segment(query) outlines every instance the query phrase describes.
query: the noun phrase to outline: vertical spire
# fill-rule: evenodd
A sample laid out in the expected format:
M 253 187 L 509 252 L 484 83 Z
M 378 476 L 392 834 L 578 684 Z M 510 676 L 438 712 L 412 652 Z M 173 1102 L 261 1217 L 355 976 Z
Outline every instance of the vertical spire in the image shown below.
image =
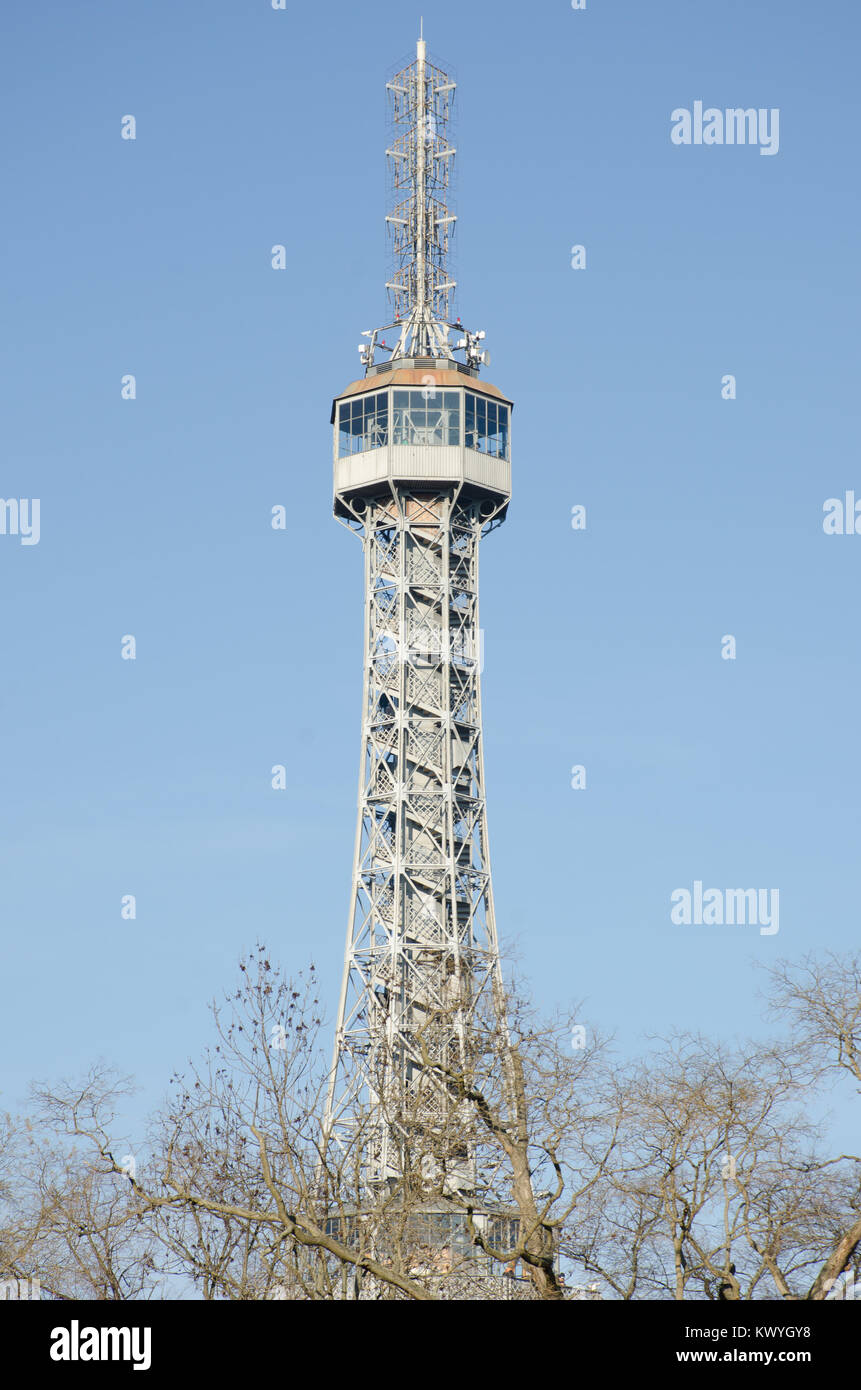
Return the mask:
M 431 230 L 431 214 L 428 204 L 427 190 L 428 178 L 428 142 L 427 137 L 428 125 L 426 64 L 426 44 L 421 37 L 417 43 L 416 78 L 416 115 L 417 137 L 415 144 L 416 167 L 414 197 L 416 212 L 416 273 L 415 278 L 416 308 L 419 321 L 424 322 L 426 318 L 427 296 L 427 256 L 428 234 Z
M 391 233 L 394 271 L 387 284 L 396 322 L 401 329 L 401 341 L 396 356 L 451 356 L 447 329 L 455 283 L 450 277 L 448 261 L 456 218 L 448 203 L 455 149 L 448 141 L 456 85 L 444 71 L 428 61 L 422 21 L 415 61 L 388 82 L 393 140 L 387 151 L 393 205 L 386 219 Z

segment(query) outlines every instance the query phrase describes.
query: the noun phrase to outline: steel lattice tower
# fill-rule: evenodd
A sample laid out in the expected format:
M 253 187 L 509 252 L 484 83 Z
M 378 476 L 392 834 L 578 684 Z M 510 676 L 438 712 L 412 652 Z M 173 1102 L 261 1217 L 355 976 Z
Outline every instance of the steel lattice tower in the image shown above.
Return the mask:
M 483 333 L 470 333 L 449 317 L 454 284 L 447 269 L 455 222 L 448 200 L 455 149 L 449 143 L 455 83 L 428 59 L 424 40 L 418 42 L 416 59 L 387 83 L 393 131 L 388 151 L 392 200 L 388 218 L 394 267 L 387 285 L 395 321 L 367 334 L 359 350 L 365 375 L 336 398 L 334 405 L 334 516 L 362 537 L 365 563 L 365 633 L 362 744 L 358 815 L 348 933 L 325 1127 L 334 1142 L 348 1144 L 363 1116 L 363 1180 L 367 1191 L 384 1190 L 402 1178 L 406 1149 L 417 1132 L 437 1191 L 453 1194 L 476 1191 L 476 1134 L 468 1112 L 457 1113 L 427 1061 L 459 1066 L 468 1058 L 472 1020 L 489 999 L 502 999 L 488 844 L 482 752 L 478 588 L 480 538 L 504 519 L 510 496 L 510 400 L 480 377 Z

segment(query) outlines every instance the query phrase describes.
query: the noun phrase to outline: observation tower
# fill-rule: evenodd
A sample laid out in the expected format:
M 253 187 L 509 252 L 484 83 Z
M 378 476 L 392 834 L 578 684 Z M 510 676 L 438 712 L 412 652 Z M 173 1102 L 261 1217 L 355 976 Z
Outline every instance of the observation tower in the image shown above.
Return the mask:
M 387 285 L 393 322 L 361 334 L 361 375 L 334 400 L 334 515 L 363 540 L 365 628 L 359 801 L 346 949 L 326 1118 L 326 1133 L 335 1144 L 361 1146 L 361 1187 L 370 1198 L 394 1191 L 408 1180 L 456 1241 L 466 1228 L 453 1217 L 469 1203 L 479 1226 L 483 1191 L 479 1134 L 470 1102 L 455 1099 L 444 1075 L 470 1069 L 477 1013 L 503 1005 L 488 844 L 482 742 L 479 541 L 504 520 L 510 497 L 511 399 L 480 375 L 489 364 L 484 331 L 472 332 L 451 316 L 455 286 L 449 266 L 456 221 L 449 202 L 456 151 L 451 139 L 455 84 L 429 57 L 422 38 L 414 60 L 387 83 L 391 128 L 387 152 L 391 197 L 388 224 L 393 265 Z M 484 1214 L 490 1234 L 503 1215 Z

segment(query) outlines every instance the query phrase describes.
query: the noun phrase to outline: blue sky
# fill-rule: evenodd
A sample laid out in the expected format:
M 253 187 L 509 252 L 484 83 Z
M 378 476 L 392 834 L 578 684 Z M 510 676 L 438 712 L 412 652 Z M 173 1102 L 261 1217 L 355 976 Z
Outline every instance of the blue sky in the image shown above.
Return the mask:
M 760 1028 L 755 962 L 856 945 L 859 889 L 858 588 L 861 538 L 823 534 L 823 501 L 861 487 L 858 456 L 857 5 L 843 3 L 592 0 L 578 13 L 566 1 L 438 0 L 424 24 L 429 49 L 458 76 L 458 314 L 488 332 L 493 379 L 514 401 L 514 498 L 506 525 L 483 544 L 484 706 L 490 826 L 499 930 L 546 1007 L 586 998 L 586 1012 L 633 1050 L 644 1033 L 694 1026 L 731 1038 Z M 270 6 L 268 0 L 6 7 L 2 98 L 6 153 L 1 496 L 41 499 L 39 545 L 0 535 L 0 844 L 2 1107 L 16 1107 L 30 1078 L 77 1071 L 101 1055 L 139 1078 L 146 1107 L 208 1032 L 206 1002 L 232 983 L 238 954 L 261 937 L 288 969 L 317 961 L 331 1021 L 340 977 L 349 893 L 361 714 L 361 551 L 331 516 L 330 399 L 357 375 L 359 332 L 385 321 L 385 75 L 414 49 L 420 4 Z M 779 888 L 781 931 L 673 926 L 669 895 L 699 878 L 709 886 Z M 695 103 L 780 109 L 780 150 L 673 145 L 670 112 Z M 271 790 L 270 768 L 287 765 L 288 791 Z M 572 505 L 587 506 L 587 531 L 570 530 Z M 587 790 L 570 789 L 571 765 L 587 766 Z M 268 525 L 277 503 L 288 506 L 286 533 Z M 270 247 L 287 246 L 287 270 L 272 271 Z M 571 270 L 571 245 L 586 245 L 587 269 Z M 121 896 L 135 894 L 137 920 L 120 919 Z M 123 374 L 135 373 L 137 400 L 120 399 Z M 119 658 L 126 633 L 137 637 L 137 661 Z M 737 637 L 737 660 L 720 659 L 726 633 Z M 119 138 L 125 114 L 138 122 L 135 142 Z M 721 399 L 726 373 L 737 377 L 737 400 Z

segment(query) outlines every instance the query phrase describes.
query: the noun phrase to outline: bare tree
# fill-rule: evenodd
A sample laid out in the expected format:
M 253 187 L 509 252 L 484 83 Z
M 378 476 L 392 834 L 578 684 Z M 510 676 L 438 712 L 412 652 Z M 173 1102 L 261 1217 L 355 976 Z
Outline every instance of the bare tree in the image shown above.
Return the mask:
M 789 1024 L 787 1050 L 799 1072 L 805 1074 L 809 1083 L 843 1081 L 861 1095 L 861 953 L 827 953 L 820 957 L 808 955 L 799 963 L 780 962 L 768 971 L 770 1013 Z M 861 1158 L 857 1155 L 841 1155 L 831 1163 L 841 1169 L 842 1207 L 835 1222 L 835 1212 L 830 1213 L 832 1242 L 806 1297 L 817 1302 L 827 1297 L 841 1274 L 852 1276 L 856 1284 L 861 1274 Z
M 372 1288 L 376 1295 L 424 1300 L 450 1294 L 474 1276 L 476 1250 L 501 1265 L 521 1262 L 537 1297 L 562 1298 L 557 1261 L 558 1232 L 612 1153 L 613 1129 L 598 1081 L 603 1048 L 571 1052 L 569 1032 L 536 1023 L 522 1003 L 510 1003 L 510 1031 L 502 1034 L 492 1008 L 473 1038 L 466 1069 L 427 1068 L 445 1103 L 431 1127 L 426 1093 L 400 1095 L 396 1119 L 404 1136 L 402 1176 L 383 1190 L 370 1194 L 364 1186 L 361 1158 L 371 1117 L 357 1110 L 350 1144 L 330 1141 L 321 1122 L 328 1068 L 319 1045 L 320 1018 L 313 971 L 296 985 L 279 975 L 262 947 L 240 965 L 241 985 L 213 1012 L 216 1038 L 201 1060 L 173 1078 L 170 1097 L 152 1128 L 146 1161 L 131 1178 L 117 1161 L 112 1136 L 113 1105 L 123 1086 L 97 1068 L 83 1083 L 38 1090 L 40 1125 L 87 1147 L 86 1167 L 68 1171 L 64 1183 L 40 1177 L 40 1220 L 55 1242 L 64 1240 L 67 1268 L 77 1267 L 78 1227 L 86 1230 L 92 1297 L 141 1296 L 155 1284 L 152 1254 L 136 1285 L 105 1253 L 105 1243 L 118 1255 L 123 1237 L 140 1228 L 162 1249 L 157 1269 L 177 1288 L 210 1298 L 338 1298 Z M 463 1148 L 467 1121 L 479 1153 L 480 1182 L 474 1193 L 450 1189 L 440 1157 Z M 448 1219 L 470 1232 L 469 1249 L 447 1247 L 428 1229 Z M 489 1286 L 473 1281 L 471 1297 Z M 110 1201 L 103 1184 L 116 1184 Z M 451 1026 L 436 1017 L 427 1026 Z
M 104 1076 L 92 1076 L 82 1106 L 76 1086 L 40 1091 L 42 1117 L 89 1146 L 91 1171 L 125 1178 L 134 1198 L 134 1219 L 144 1222 L 162 1248 L 165 1273 L 209 1298 L 334 1297 L 341 1270 L 359 1268 L 415 1299 L 431 1297 L 426 1288 L 375 1258 L 367 1240 L 349 1243 L 339 1237 L 331 1206 L 335 1191 L 342 1206 L 357 1209 L 350 1195 L 352 1155 L 346 1155 L 333 1170 L 321 1137 L 322 1099 L 326 1073 L 316 1040 L 320 1024 L 313 974 L 297 986 L 278 975 L 263 948 L 240 964 L 242 982 L 223 1006 L 213 1008 L 217 1042 L 195 1063 L 172 1079 L 171 1096 L 153 1126 L 146 1163 L 130 1181 L 113 1154 L 107 1107 L 112 1091 Z
M 36 1087 L 33 1116 L 0 1125 L 0 1255 L 9 1277 L 37 1274 L 50 1297 L 328 1300 L 361 1297 L 421 1300 L 526 1296 L 554 1302 L 569 1295 L 559 1273 L 564 1260 L 615 1299 L 823 1299 L 842 1275 L 857 1275 L 861 1248 L 858 1157 L 828 1152 L 809 1107 L 813 1082 L 840 1078 L 860 1084 L 858 958 L 776 967 L 772 979 L 772 1008 L 791 1025 L 788 1039 L 735 1046 L 692 1035 L 674 1035 L 633 1065 L 614 1062 L 608 1040 L 558 1019 L 543 1023 L 518 985 L 478 1010 L 467 1050 L 438 1046 L 455 1022 L 441 1006 L 416 1037 L 424 1063 L 411 1087 L 378 1091 L 402 1147 L 398 1178 L 368 1191 L 363 1159 L 374 1117 L 357 1106 L 348 1137 L 327 1135 L 323 1120 L 328 1067 L 313 968 L 294 983 L 276 970 L 262 946 L 240 964 L 240 984 L 214 1009 L 211 1047 L 175 1076 L 136 1165 L 125 1163 L 116 1133 L 118 1108 L 130 1084 L 98 1065 L 80 1082 Z M 465 1153 L 474 1154 L 472 1185 L 451 1180 Z M 501 1276 L 522 1269 L 521 1283 Z
M 729 1300 L 803 1296 L 847 1215 L 845 1174 L 816 1150 L 817 1126 L 803 1113 L 804 1081 L 777 1046 L 759 1043 L 735 1048 L 683 1033 L 628 1072 L 626 1122 L 618 1141 L 613 1169 L 600 1180 L 591 1208 L 566 1236 L 567 1253 L 606 1280 L 618 1297 Z
M 43 1296 L 56 1299 L 126 1300 L 154 1296 L 159 1285 L 153 1254 L 155 1243 L 152 1233 L 140 1220 L 128 1170 L 107 1151 L 102 1157 L 89 1141 L 93 1123 L 101 1124 L 104 1135 L 114 1125 L 116 1102 L 130 1092 L 130 1083 L 116 1078 L 104 1065 L 96 1065 L 82 1083 L 61 1085 L 56 1094 L 47 1088 L 35 1088 L 36 1112 L 18 1125 L 14 1193 L 14 1248 L 3 1262 L 20 1275 L 37 1273 Z
M 474 1116 L 473 1134 L 482 1160 L 484 1198 L 511 1215 L 514 1238 L 505 1246 L 494 1244 L 473 1227 L 476 1245 L 499 1264 L 523 1266 L 540 1300 L 559 1300 L 566 1296 L 559 1265 L 560 1233 L 611 1164 L 621 1121 L 621 1098 L 608 1063 L 608 1040 L 595 1033 L 583 1047 L 568 1019 L 541 1020 L 528 1000 L 521 984 L 501 999 L 496 997 L 474 1016 L 473 1044 L 463 1064 L 446 1067 L 425 1061 L 440 1076 L 452 1100 L 468 1104 Z

